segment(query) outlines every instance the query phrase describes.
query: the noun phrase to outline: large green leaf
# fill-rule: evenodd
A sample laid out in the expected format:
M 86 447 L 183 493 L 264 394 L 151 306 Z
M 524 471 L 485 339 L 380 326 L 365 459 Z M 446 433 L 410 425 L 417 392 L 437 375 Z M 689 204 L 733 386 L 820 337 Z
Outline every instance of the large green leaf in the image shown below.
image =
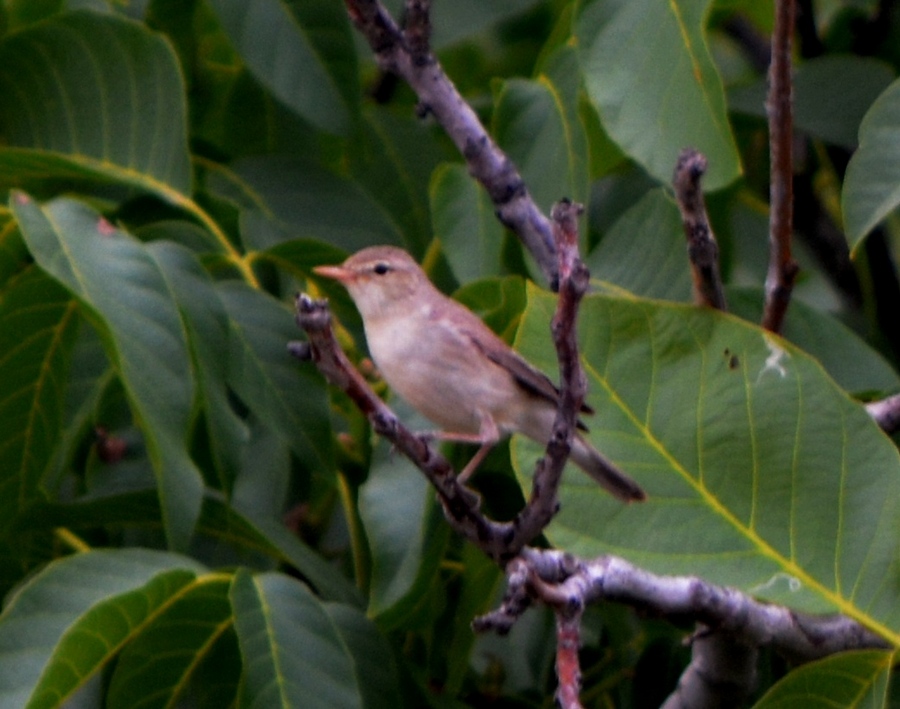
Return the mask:
M 436 509 L 430 487 L 409 461 L 391 456 L 386 443 L 382 442 L 376 451 L 369 479 L 360 492 L 360 515 L 364 523 L 372 557 L 372 571 L 368 613 L 384 628 L 399 624 L 416 607 L 436 574 L 449 536 L 449 529 Z M 406 422 L 408 417 L 401 414 Z
M 443 250 L 457 280 L 461 283 L 496 274 L 502 267 L 503 228 L 495 216 L 493 205 L 485 192 L 473 179 L 462 164 L 443 164 L 433 172 L 430 188 L 430 197 L 434 234 L 441 243 Z
M 866 112 L 875 100 L 893 80 L 894 72 L 889 64 L 872 57 L 840 56 L 825 56 L 801 63 L 796 69 L 793 78 L 794 124 L 796 128 L 829 142 L 851 150 L 856 149 L 860 124 Z M 739 87 L 728 91 L 728 102 L 731 110 L 766 118 L 765 104 L 767 89 L 767 80 L 761 79 L 751 85 Z
M 669 183 L 679 152 L 686 147 L 695 147 L 707 156 L 710 168 L 702 183 L 705 190 L 716 190 L 732 182 L 741 172 L 738 155 L 727 117 L 723 88 L 705 38 L 704 27 L 710 0 L 617 0 L 613 2 L 593 0 L 586 4 L 576 22 L 577 41 L 588 94 L 599 112 L 604 128 L 617 144 L 660 182 Z
M 0 618 L 0 706 L 33 709 L 58 707 L 119 651 L 123 645 L 140 634 L 144 626 L 193 585 L 204 582 L 203 567 L 186 557 L 140 549 L 97 551 L 64 558 L 51 564 L 15 592 Z
M 797 668 L 772 687 L 754 707 L 754 709 L 791 709 L 798 706 L 807 709 L 831 709 L 837 707 L 852 709 L 859 707 L 888 707 L 886 699 L 888 685 L 894 660 L 893 653 L 882 651 L 858 651 L 838 654 Z
M 0 130 L 4 139 L 0 155 L 0 181 L 19 185 L 26 181 L 54 177 L 86 178 L 125 183 L 157 194 L 173 202 L 182 204 L 191 188 L 191 173 L 187 147 L 185 90 L 175 54 L 168 42 L 142 25 L 115 15 L 80 11 L 61 15 L 8 36 L 0 44 Z
M 164 524 L 170 544 L 181 549 L 187 544 L 200 510 L 203 488 L 202 477 L 188 454 L 185 435 L 190 428 L 194 395 L 194 381 L 185 330 L 172 294 L 158 265 L 144 245 L 106 221 L 82 203 L 63 198 L 41 206 L 22 193 L 12 194 L 12 208 L 31 252 L 40 265 L 79 299 L 103 335 L 108 356 L 114 362 L 142 428 L 157 479 Z
M 686 243 L 680 213 L 671 198 L 661 188 L 650 191 L 619 218 L 586 260 L 591 272 L 592 277 L 625 289 L 634 294 L 648 297 L 682 301 L 691 301 L 691 275 Z
M 853 252 L 859 248 L 865 236 L 900 204 L 900 79 L 892 83 L 873 104 L 863 119 L 859 132 L 859 147 L 852 157 L 848 166 L 842 192 L 842 209 L 846 235 Z
M 120 654 L 110 681 L 106 705 L 110 709 L 165 709 L 176 705 L 176 701 L 184 695 L 185 689 L 197 666 L 215 652 L 217 643 L 233 629 L 233 618 L 228 596 L 231 580 L 230 576 L 222 574 L 217 576 L 210 576 L 185 588 L 148 622 Z
M 504 83 L 496 98 L 496 106 L 493 118 L 494 130 L 498 142 L 518 167 L 535 202 L 546 211 L 561 198 L 566 197 L 582 203 L 586 201 L 589 178 L 588 171 L 588 148 L 583 126 L 577 114 L 577 83 L 568 86 L 554 84 L 548 76 L 544 75 L 535 80 L 511 79 Z M 577 78 L 576 68 L 572 67 L 572 74 Z
M 900 376 L 883 355 L 868 344 L 857 334 L 833 316 L 815 309 L 800 300 L 794 300 L 784 320 L 782 335 L 818 360 L 829 374 L 838 384 L 850 393 L 886 395 L 900 390 Z M 727 288 L 727 294 L 730 311 L 750 322 L 760 322 L 763 310 L 764 288 Z
M 240 569 L 236 574 L 231 592 L 235 621 L 245 668 L 244 698 L 247 706 L 262 707 L 334 708 L 362 706 L 361 692 L 355 676 L 353 659 L 334 622 L 324 607 L 302 583 L 282 574 L 263 574 L 256 576 Z
M 212 5 L 240 55 L 256 78 L 283 102 L 318 128 L 328 133 L 348 134 L 358 108 L 356 56 L 346 11 L 342 5 L 326 0 L 304 0 L 298 3 L 287 0 L 212 0 Z
M 811 612 L 843 612 L 896 643 L 900 642 L 900 608 L 895 579 L 896 531 L 900 522 L 900 453 L 862 408 L 837 387 L 814 360 L 784 340 L 729 315 L 695 307 L 635 299 L 589 296 L 583 304 L 580 333 L 593 406 L 599 412 L 589 421 L 591 441 L 642 484 L 650 497 L 645 504 L 624 506 L 612 500 L 581 474 L 569 473 L 561 490 L 562 511 L 547 532 L 554 543 L 581 556 L 611 551 L 658 573 L 694 574 Z M 544 369 L 553 372 L 556 360 L 546 332 L 555 301 L 532 288 L 518 341 L 523 353 Z M 516 441 L 518 468 L 531 469 L 523 442 Z
M 241 206 L 259 210 L 295 238 L 318 239 L 349 251 L 354 251 L 373 244 L 403 244 L 402 231 L 358 183 L 333 173 L 311 162 L 283 156 L 264 156 L 239 160 L 229 169 L 222 168 L 212 174 L 211 185 L 215 191 Z
M 289 309 L 269 296 L 241 283 L 232 282 L 219 285 L 218 292 L 224 303 L 231 322 L 228 359 L 228 381 L 247 406 L 268 426 L 280 435 L 309 469 L 331 472 L 334 467 L 328 401 L 325 382 L 312 364 L 300 364 L 287 350 L 287 343 L 297 338 L 298 331 Z
M 158 241 L 147 245 L 147 253 L 157 264 L 182 313 L 193 352 L 201 401 L 204 411 L 212 454 L 218 470 L 222 489 L 228 491 L 239 473 L 243 447 L 249 439 L 248 431 L 231 406 L 227 384 L 227 360 L 220 355 L 227 350 L 229 338 L 229 324 L 225 308 L 210 278 L 194 255 L 185 248 L 169 241 Z
M 443 156 L 439 150 L 433 127 L 411 115 L 399 115 L 384 108 L 366 110 L 360 136 L 349 151 L 350 169 L 354 177 L 366 190 L 390 215 L 393 221 L 402 229 L 405 242 L 410 251 L 418 256 L 424 253 L 431 239 L 431 225 L 428 207 L 428 186 L 431 175 Z
M 58 444 L 63 426 L 66 376 L 79 321 L 76 304 L 69 293 L 37 268 L 32 267 L 5 284 L 0 295 L 0 425 L 0 515 L 0 534 L 38 495 L 38 488 Z
M 364 706 L 368 709 L 392 709 L 403 705 L 399 691 L 398 680 L 398 669 L 390 646 L 384 637 L 362 611 L 349 606 L 335 603 L 325 603 L 324 608 L 337 628 L 343 641 L 351 654 L 356 680 Z

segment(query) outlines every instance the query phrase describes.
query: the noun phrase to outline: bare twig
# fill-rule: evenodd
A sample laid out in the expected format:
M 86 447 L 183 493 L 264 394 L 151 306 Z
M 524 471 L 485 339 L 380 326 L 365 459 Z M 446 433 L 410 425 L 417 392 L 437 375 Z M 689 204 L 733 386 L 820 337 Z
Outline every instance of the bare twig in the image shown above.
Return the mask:
M 683 149 L 676 164 L 673 181 L 676 196 L 688 245 L 688 253 L 692 271 L 694 298 L 697 304 L 727 311 L 727 306 L 719 266 L 719 251 L 714 235 L 710 227 L 700 184 L 700 180 L 707 168 L 707 160 L 702 154 L 691 148 Z
M 427 27 L 428 2 L 410 0 L 407 4 L 407 32 L 401 30 L 381 3 L 376 0 L 345 0 L 350 18 L 369 43 L 381 68 L 401 76 L 419 97 L 421 112 L 433 114 L 466 160 L 470 173 L 483 185 L 491 198 L 499 220 L 520 238 L 537 262 L 551 286 L 555 289 L 558 281 L 557 266 L 550 222 L 533 201 L 521 176 L 512 162 L 491 138 L 470 106 L 465 102 L 436 59 L 428 50 L 427 39 L 423 42 L 423 28 Z
M 560 286 L 557 307 L 551 325 L 560 368 L 560 402 L 551 437 L 547 445 L 546 454 L 536 465 L 529 502 L 516 518 L 518 532 L 517 539 L 523 546 L 535 538 L 551 520 L 558 510 L 557 493 L 562 473 L 570 451 L 579 413 L 587 391 L 587 383 L 580 362 L 575 322 L 579 305 L 589 286 L 590 276 L 587 268 L 579 258 L 577 220 L 584 207 L 562 199 L 552 210 L 554 233 L 559 259 Z
M 875 421 L 886 433 L 891 434 L 896 433 L 900 428 L 900 394 L 896 394 L 885 399 L 868 403 L 865 408 L 869 414 Z
M 793 175 L 792 142 L 793 138 L 791 52 L 795 13 L 795 0 L 776 0 L 776 12 L 769 77 L 769 88 L 766 106 L 768 117 L 770 140 L 770 221 L 769 229 L 770 256 L 766 282 L 766 295 L 762 325 L 770 331 L 780 332 L 790 300 L 794 282 L 799 268 L 793 258 L 791 249 L 793 206 L 792 181 Z
M 557 701 L 561 709 L 581 709 L 582 705 L 579 699 L 581 684 L 581 674 L 579 657 L 580 641 L 580 626 L 583 613 L 583 606 L 578 606 L 571 608 L 561 608 L 556 610 L 557 649 L 556 665 L 558 680 L 558 688 L 556 694 Z

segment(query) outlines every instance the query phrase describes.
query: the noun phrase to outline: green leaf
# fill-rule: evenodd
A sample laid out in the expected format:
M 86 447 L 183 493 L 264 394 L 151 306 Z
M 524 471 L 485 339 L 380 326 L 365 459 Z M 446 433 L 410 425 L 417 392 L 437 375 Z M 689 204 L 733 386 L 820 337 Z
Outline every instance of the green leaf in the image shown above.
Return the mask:
M 793 300 L 785 318 L 782 335 L 809 354 L 815 357 L 842 388 L 854 394 L 871 393 L 887 394 L 900 390 L 900 376 L 885 358 L 858 335 L 833 316 L 815 309 L 800 300 Z M 730 311 L 750 322 L 760 322 L 763 308 L 764 289 L 728 288 L 727 293 Z
M 210 495 L 204 502 L 203 513 L 197 528 L 201 532 L 267 555 L 293 567 L 324 599 L 355 605 L 361 605 L 359 593 L 337 568 L 304 543 L 284 525 L 280 519 L 255 517 L 243 509 L 235 509 Z
M 68 557 L 52 563 L 31 579 L 14 594 L 0 617 L 0 705 L 33 709 L 58 707 L 116 654 L 123 645 L 140 634 L 145 625 L 172 603 L 191 585 L 202 582 L 203 567 L 190 559 L 173 554 L 139 549 L 96 551 Z
M 256 78 L 280 100 L 322 131 L 344 135 L 349 132 L 358 107 L 358 85 L 355 48 L 345 9 L 341 5 L 325 0 L 304 0 L 300 2 L 289 2 L 285 0 L 212 0 L 212 5 L 236 49 Z
M 430 198 L 434 235 L 439 240 L 456 279 L 461 283 L 497 274 L 501 268 L 504 229 L 495 216 L 493 206 L 485 191 L 472 179 L 464 165 L 444 163 L 433 172 L 430 187 Z
M 228 491 L 242 468 L 241 461 L 243 447 L 249 439 L 247 428 L 232 408 L 227 385 L 227 361 L 220 354 L 227 350 L 229 338 L 229 322 L 224 306 L 210 278 L 194 255 L 185 248 L 169 241 L 160 241 L 146 245 L 147 254 L 155 261 L 179 307 L 186 325 L 196 367 L 201 403 L 204 410 L 212 454 L 220 475 L 221 489 Z
M 485 2 L 481 0 L 456 0 L 452 3 L 436 3 L 433 7 L 432 25 L 434 29 L 433 46 L 437 48 L 445 47 L 477 34 L 485 32 L 498 23 L 516 16 L 536 4 L 535 0 L 505 0 L 501 2 Z M 394 17 L 399 17 L 402 10 L 401 3 L 393 2 Z
M 334 603 L 325 603 L 324 607 L 338 631 L 351 656 L 354 667 L 356 683 L 359 688 L 363 705 L 368 709 L 376 709 L 380 707 L 387 709 L 403 706 L 398 683 L 398 670 L 391 647 L 385 638 L 361 610 L 345 605 Z
M 157 479 L 165 530 L 170 544 L 182 549 L 187 543 L 199 513 L 204 483 L 186 448 L 186 432 L 190 429 L 194 392 L 194 384 L 186 333 L 172 294 L 158 266 L 143 245 L 79 202 L 61 198 L 42 207 L 20 192 L 12 194 L 11 205 L 27 243 L 38 263 L 82 303 L 104 338 L 107 354 L 116 366 L 135 414 L 139 418 Z
M 303 584 L 285 575 L 272 573 L 255 576 L 240 569 L 235 576 L 231 597 L 245 671 L 244 698 L 248 706 L 313 708 L 362 707 L 362 700 L 355 676 L 353 659 L 332 619 L 322 605 Z
M 578 472 L 567 475 L 561 493 L 562 510 L 547 533 L 556 545 L 583 557 L 612 551 L 653 572 L 696 575 L 810 612 L 842 612 L 895 643 L 900 642 L 900 607 L 895 586 L 884 582 L 895 569 L 895 531 L 900 523 L 900 453 L 860 406 L 835 385 L 817 362 L 784 340 L 726 314 L 690 306 L 591 295 L 583 302 L 580 335 L 595 416 L 589 421 L 591 441 L 643 485 L 650 499 L 642 505 L 621 506 Z M 555 304 L 553 298 L 532 288 L 518 341 L 523 354 L 546 371 L 554 371 L 555 357 L 545 332 Z M 523 440 L 514 442 L 518 470 L 530 470 Z
M 373 244 L 402 244 L 403 238 L 400 229 L 376 202 L 356 183 L 306 161 L 281 156 L 240 159 L 228 170 L 223 169 L 214 174 L 212 189 L 241 206 L 259 210 L 295 237 L 322 241 L 351 252 Z
M 802 666 L 794 670 L 776 684 L 754 705 L 754 709 L 788 709 L 801 706 L 807 709 L 824 709 L 887 706 L 886 697 L 894 658 L 891 652 L 873 650 L 841 653 Z
M 892 81 L 894 73 L 890 65 L 873 57 L 841 56 L 824 56 L 803 62 L 797 67 L 793 77 L 794 123 L 796 128 L 831 143 L 853 150 L 858 144 L 858 133 L 861 122 L 867 110 Z M 766 80 L 762 79 L 752 84 L 728 91 L 728 102 L 731 110 L 766 118 L 765 104 L 767 88 Z
M 586 260 L 593 278 L 612 284 L 639 296 L 689 302 L 692 298 L 691 275 L 686 243 L 680 213 L 670 197 L 661 188 L 650 191 L 619 218 Z
M 842 192 L 841 203 L 845 230 L 852 252 L 857 251 L 866 235 L 900 205 L 900 116 L 900 79 L 892 83 L 879 97 L 866 114 L 860 126 L 859 137 L 859 147 L 852 157 L 848 166 Z
M 228 594 L 232 577 L 222 574 L 194 584 L 175 598 L 128 644 L 120 655 L 111 678 L 107 699 L 107 706 L 134 709 L 166 708 L 174 705 L 176 700 L 181 696 L 197 665 L 206 659 L 222 636 L 232 630 L 233 620 Z
M 15 185 L 48 177 L 86 178 L 127 184 L 156 194 L 176 204 L 183 203 L 191 189 L 191 172 L 187 146 L 185 89 L 174 51 L 165 39 L 140 24 L 115 16 L 84 11 L 58 15 L 47 21 L 6 37 L 0 44 L 0 121 L 3 125 L 5 142 L 0 152 L 0 181 Z
M 512 79 L 505 81 L 496 97 L 493 124 L 497 142 L 517 165 L 534 200 L 543 209 L 548 211 L 553 204 L 565 196 L 582 204 L 586 201 L 589 178 L 587 142 L 583 127 L 577 114 L 577 84 L 573 93 L 570 86 L 557 86 L 545 75 L 536 80 Z
M 431 223 L 428 208 L 428 187 L 430 176 L 442 158 L 433 128 L 413 115 L 401 116 L 384 108 L 371 108 L 364 113 L 364 122 L 359 137 L 348 150 L 349 166 L 353 176 L 369 195 L 377 201 L 402 231 L 404 240 L 410 251 L 417 255 L 423 254 L 431 241 Z
M 449 538 L 448 527 L 436 508 L 430 486 L 416 468 L 406 459 L 390 455 L 388 443 L 380 442 L 370 472 L 369 479 L 360 492 L 359 510 L 369 539 L 372 567 L 368 614 L 377 620 L 381 627 L 392 627 L 399 624 L 420 602 L 423 594 L 437 573 L 443 550 Z
M 576 22 L 577 45 L 588 94 L 599 112 L 604 128 L 618 145 L 660 182 L 669 184 L 680 150 L 686 147 L 697 148 L 708 158 L 710 168 L 703 181 L 704 190 L 717 190 L 734 181 L 741 173 L 739 158 L 728 121 L 722 84 L 710 54 L 704 30 L 710 0 L 618 0 L 611 2 L 593 0 L 586 4 Z
M 0 478 L 0 536 L 39 495 L 39 486 L 56 449 L 64 423 L 66 377 L 79 321 L 76 305 L 70 294 L 37 268 L 31 267 L 4 285 L 0 300 L 0 379 L 3 385 L 0 395 L 0 458 L 3 462 Z
M 291 447 L 303 464 L 310 469 L 330 473 L 333 469 L 333 457 L 329 407 L 325 381 L 312 364 L 302 364 L 288 353 L 287 344 L 299 334 L 289 309 L 271 297 L 242 283 L 220 283 L 218 292 L 224 303 L 231 322 L 228 361 L 228 381 L 247 406 L 268 426 L 279 434 Z

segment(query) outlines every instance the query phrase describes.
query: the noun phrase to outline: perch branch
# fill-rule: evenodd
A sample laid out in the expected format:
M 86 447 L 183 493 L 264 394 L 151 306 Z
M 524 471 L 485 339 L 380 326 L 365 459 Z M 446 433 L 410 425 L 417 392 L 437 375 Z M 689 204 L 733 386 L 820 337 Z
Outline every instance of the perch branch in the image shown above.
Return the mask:
M 770 158 L 770 216 L 769 231 L 770 251 L 766 285 L 766 294 L 762 326 L 773 332 L 780 332 L 790 300 L 794 282 L 799 268 L 792 256 L 791 246 L 793 214 L 793 191 L 792 186 L 793 170 L 792 147 L 793 134 L 791 56 L 795 9 L 795 0 L 776 0 L 776 11 L 769 76 L 769 87 L 766 105 L 769 126 Z
M 719 266 L 719 249 L 708 220 L 700 180 L 707 168 L 707 159 L 696 150 L 688 148 L 681 152 L 674 171 L 673 183 L 688 246 L 688 252 L 692 273 L 694 300 L 698 304 L 726 311 L 727 307 Z
M 539 535 L 556 513 L 559 506 L 557 494 L 563 470 L 570 452 L 578 415 L 587 392 L 587 383 L 580 362 L 575 322 L 579 305 L 589 286 L 590 276 L 587 268 L 579 258 L 577 220 L 583 209 L 582 205 L 562 200 L 552 209 L 553 230 L 559 262 L 560 285 L 557 306 L 551 325 L 560 371 L 560 402 L 545 456 L 538 461 L 534 474 L 530 499 L 515 520 L 517 526 L 516 545 L 520 548 Z
M 554 608 L 583 606 L 601 600 L 618 602 L 673 621 L 695 621 L 718 633 L 728 633 L 746 644 L 771 647 L 793 662 L 812 661 L 841 651 L 861 649 L 890 649 L 890 645 L 877 635 L 845 616 L 815 616 L 799 613 L 783 606 L 761 602 L 736 589 L 719 586 L 697 577 L 655 575 L 618 557 L 606 556 L 586 561 L 557 550 L 534 549 L 529 547 L 507 567 L 508 579 L 507 593 L 500 608 L 475 620 L 475 628 L 480 631 L 491 629 L 501 633 L 508 631 L 515 619 L 536 599 Z
M 533 201 L 521 176 L 515 166 L 489 135 L 473 110 L 465 101 L 428 48 L 427 38 L 428 16 L 428 3 L 421 0 L 410 0 L 407 4 L 407 30 L 401 30 L 381 3 L 376 0 L 344 0 L 351 20 L 368 42 L 381 68 L 398 75 L 406 81 L 419 98 L 420 112 L 434 115 L 465 159 L 470 173 L 483 185 L 492 200 L 499 220 L 516 234 L 530 252 L 553 288 L 558 285 L 557 266 L 550 222 Z
M 896 433 L 900 428 L 900 394 L 896 394 L 885 399 L 868 403 L 865 408 L 869 414 L 875 421 L 886 433 L 891 434 Z

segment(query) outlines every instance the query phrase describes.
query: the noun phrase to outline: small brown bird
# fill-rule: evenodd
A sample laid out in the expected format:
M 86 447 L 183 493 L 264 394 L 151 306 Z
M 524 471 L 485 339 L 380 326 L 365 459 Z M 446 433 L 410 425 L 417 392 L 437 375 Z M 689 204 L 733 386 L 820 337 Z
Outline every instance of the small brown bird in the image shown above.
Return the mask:
M 362 317 L 370 353 L 389 386 L 417 410 L 444 430 L 434 435 L 441 439 L 482 444 L 480 449 L 461 473 L 463 480 L 473 472 L 502 435 L 519 432 L 544 445 L 551 435 L 559 394 L 553 383 L 516 353 L 467 308 L 439 292 L 408 253 L 395 247 L 378 246 L 360 250 L 339 266 L 316 266 L 315 273 L 337 280 L 347 288 Z M 569 458 L 615 497 L 624 501 L 644 501 L 645 492 L 580 436 L 576 434 Z

